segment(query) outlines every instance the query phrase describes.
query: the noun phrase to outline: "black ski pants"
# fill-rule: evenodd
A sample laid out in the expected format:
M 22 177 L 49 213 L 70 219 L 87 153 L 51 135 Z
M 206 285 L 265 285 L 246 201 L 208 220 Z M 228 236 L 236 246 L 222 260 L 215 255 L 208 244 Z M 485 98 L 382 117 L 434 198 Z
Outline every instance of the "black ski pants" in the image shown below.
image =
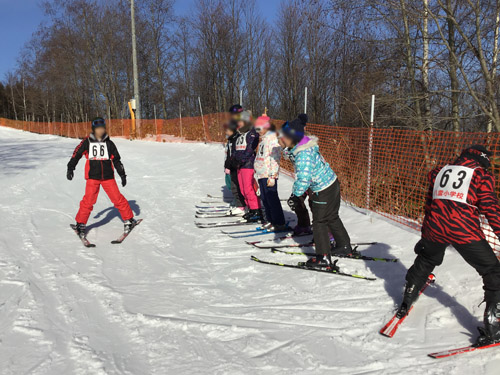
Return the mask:
M 233 196 L 234 201 L 234 205 L 237 207 L 244 207 L 246 206 L 245 201 L 240 189 L 237 170 L 231 170 L 230 174 L 231 180 L 231 192 Z
M 485 239 L 467 244 L 453 244 L 454 247 L 469 265 L 475 269 L 483 279 L 483 288 L 485 291 L 485 301 L 490 302 L 500 302 L 500 263 L 489 244 Z M 406 277 L 407 282 L 415 285 L 417 289 L 421 289 L 425 283 L 429 274 L 433 271 L 435 267 L 441 265 L 443 261 L 446 248 L 450 245 L 446 244 L 432 242 L 422 239 L 421 246 L 419 246 L 418 255 L 413 265 L 409 270 Z
M 308 192 L 307 192 L 299 198 L 301 202 L 297 207 L 296 206 L 295 213 L 297 216 L 298 223 L 296 224 L 300 227 L 310 227 L 311 223 L 310 219 L 309 212 L 306 206 L 305 201 L 308 196 Z M 312 209 L 311 203 L 311 199 L 309 197 L 309 205 Z
M 332 234 L 338 247 L 350 246 L 350 238 L 339 216 L 339 211 L 341 202 L 340 189 L 340 184 L 338 178 L 333 184 L 324 190 L 317 193 L 312 193 L 309 198 L 312 202 L 313 226 L 313 234 L 316 250 L 316 254 L 331 254 L 330 233 Z

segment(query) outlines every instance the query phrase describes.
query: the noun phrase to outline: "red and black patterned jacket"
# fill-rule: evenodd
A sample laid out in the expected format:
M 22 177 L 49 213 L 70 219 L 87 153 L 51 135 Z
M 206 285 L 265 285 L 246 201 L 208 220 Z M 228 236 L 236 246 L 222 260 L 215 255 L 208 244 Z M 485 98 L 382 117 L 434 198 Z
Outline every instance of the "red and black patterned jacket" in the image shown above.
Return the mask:
M 120 160 L 121 158 L 115 145 L 106 134 L 100 142 L 95 137 L 93 133 L 86 138 L 82 140 L 80 144 L 76 147 L 70 160 L 67 166 L 69 170 L 74 170 L 82 156 L 86 156 L 85 175 L 86 179 L 103 180 L 114 179 L 114 168 L 120 176 L 125 175 L 125 170 Z
M 452 244 L 465 244 L 484 239 L 485 235 L 480 224 L 480 213 L 485 216 L 496 235 L 500 238 L 500 207 L 495 191 L 495 183 L 493 175 L 482 167 L 479 162 L 466 156 L 461 156 L 452 165 L 464 166 L 474 170 L 467 194 L 466 204 L 448 199 L 433 199 L 435 180 L 442 168 L 435 169 L 429 173 L 430 186 L 425 207 L 425 216 L 422 228 L 422 237 L 433 242 Z M 443 191 L 438 191 L 438 194 L 443 194 Z

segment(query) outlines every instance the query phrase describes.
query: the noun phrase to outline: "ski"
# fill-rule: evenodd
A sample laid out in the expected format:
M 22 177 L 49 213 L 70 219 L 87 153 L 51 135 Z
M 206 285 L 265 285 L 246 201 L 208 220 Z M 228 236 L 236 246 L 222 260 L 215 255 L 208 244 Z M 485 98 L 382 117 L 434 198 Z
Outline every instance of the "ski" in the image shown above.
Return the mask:
M 138 220 L 137 220 L 134 226 L 127 232 L 123 232 L 122 235 L 115 240 L 111 241 L 112 244 L 121 244 L 128 236 L 134 228 L 140 224 L 143 220 L 144 219 L 140 219 Z
M 77 230 L 76 229 L 76 225 L 74 224 L 70 224 L 70 226 L 74 231 L 80 239 L 83 245 L 88 248 L 95 247 L 96 247 L 96 245 L 90 242 L 86 237 L 86 235 L 82 236 L 79 235 Z
M 267 241 L 255 241 L 257 242 L 248 243 L 256 247 L 264 249 L 281 248 L 293 248 L 310 247 L 314 247 L 314 242 L 310 241 L 306 243 L 284 243 L 282 244 L 280 243 L 260 244 Z M 379 242 L 358 242 L 356 243 L 352 243 L 352 246 L 364 246 L 375 245 Z M 295 236 L 291 236 L 285 237 L 282 239 L 291 238 L 298 238 Z M 281 239 L 281 238 L 277 238 L 277 240 Z
M 395 334 L 397 330 L 412 310 L 414 306 L 413 304 L 408 311 L 407 314 L 400 318 L 397 317 L 397 312 L 392 319 L 378 332 L 387 337 L 392 338 Z M 421 295 L 428 286 L 435 282 L 435 274 L 430 274 L 426 282 L 420 291 L 419 296 Z
M 240 234 L 233 234 L 229 235 L 229 237 L 234 238 L 244 238 L 258 236 L 276 233 L 291 233 L 291 229 L 287 228 L 288 229 L 277 231 L 270 231 L 266 229 L 262 230 L 258 230 L 256 233 Z
M 248 222 L 244 220 L 239 220 L 237 221 L 217 222 L 211 222 L 205 223 L 199 222 L 195 222 L 195 225 L 199 228 L 209 228 L 228 227 L 235 226 L 248 225 L 252 224 L 254 225 L 257 223 Z
M 219 199 L 202 199 L 200 202 L 203 204 L 223 204 L 225 203 L 229 205 L 228 203 L 221 198 Z
M 439 359 L 466 353 L 471 352 L 477 350 L 490 348 L 500 346 L 500 342 L 496 343 L 490 344 L 489 345 L 479 346 L 475 346 L 473 345 L 455 349 L 447 350 L 445 351 L 428 354 L 428 356 L 432 358 Z
M 234 197 L 230 196 L 212 196 L 214 195 L 207 194 L 207 198 L 216 199 L 231 199 Z
M 233 214 L 223 214 L 225 213 L 219 214 L 209 214 L 201 213 L 203 214 L 196 213 L 195 216 L 195 218 L 215 218 L 234 217 L 240 217 L 244 216 L 240 214 L 239 215 Z
M 227 209 L 231 206 L 228 204 L 224 205 L 195 205 L 195 208 L 200 209 Z
M 229 212 L 229 207 L 221 209 L 198 209 L 196 210 L 196 214 L 211 214 L 216 215 L 224 213 Z
M 398 262 L 398 258 L 385 258 L 375 257 L 360 255 L 354 255 L 346 256 L 332 254 L 332 257 L 336 257 L 343 258 L 361 260 L 369 261 L 392 262 Z M 291 251 L 281 250 L 277 248 L 272 248 L 271 251 L 273 253 L 280 253 L 290 255 L 297 255 L 314 256 L 317 255 L 313 252 L 309 252 Z
M 255 246 L 255 247 L 264 248 L 281 247 L 279 246 L 275 246 L 278 244 L 275 242 L 271 245 L 268 246 L 270 247 L 262 247 L 258 245 L 265 242 L 269 242 L 271 240 L 260 240 L 258 241 L 246 241 L 247 244 Z M 293 235 L 287 234 L 273 239 L 273 241 L 282 240 L 290 238 L 299 238 L 304 237 L 310 235 Z
M 229 235 L 233 235 L 250 233 L 259 232 L 263 230 L 260 226 L 250 230 L 237 231 L 233 231 L 221 230 L 221 233 Z M 255 224 L 259 224 L 257 223 L 252 223 Z
M 288 268 L 292 268 L 325 273 L 336 275 L 356 278 L 371 281 L 376 280 L 376 278 L 369 277 L 360 275 L 354 274 L 345 273 L 340 271 L 330 270 L 318 268 L 313 268 L 307 267 L 302 263 L 296 264 L 287 264 L 262 260 L 252 255 L 250 260 L 260 263 Z

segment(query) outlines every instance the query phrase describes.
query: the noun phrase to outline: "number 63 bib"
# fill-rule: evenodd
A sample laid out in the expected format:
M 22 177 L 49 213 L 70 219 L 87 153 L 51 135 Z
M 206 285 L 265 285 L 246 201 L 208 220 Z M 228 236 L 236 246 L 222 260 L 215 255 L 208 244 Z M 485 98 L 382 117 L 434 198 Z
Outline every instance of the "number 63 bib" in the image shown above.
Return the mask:
M 433 190 L 433 199 L 444 199 L 451 200 L 463 203 L 467 203 L 467 199 L 470 185 L 473 175 L 474 169 L 462 166 L 453 166 L 447 165 L 441 169 L 436 178 Z
M 107 145 L 105 142 L 99 142 L 95 143 L 91 142 L 90 144 L 89 151 L 89 160 L 109 160 Z

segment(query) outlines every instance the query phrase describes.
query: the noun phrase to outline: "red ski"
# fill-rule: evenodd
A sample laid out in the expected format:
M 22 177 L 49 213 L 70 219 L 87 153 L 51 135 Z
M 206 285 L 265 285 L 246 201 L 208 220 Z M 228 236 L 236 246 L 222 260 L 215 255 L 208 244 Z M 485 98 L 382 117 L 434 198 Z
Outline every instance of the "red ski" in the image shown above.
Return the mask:
M 397 317 L 397 312 L 394 316 L 379 332 L 381 334 L 387 337 L 392 338 L 395 334 L 397 330 L 412 310 L 414 306 L 412 305 L 410 309 L 407 314 L 400 318 Z M 434 274 L 430 274 L 427 281 L 420 291 L 419 296 L 423 293 L 426 288 L 436 280 Z
M 500 346 L 500 341 L 499 343 L 489 344 L 491 345 L 477 346 L 468 346 L 466 347 L 449 350 L 428 354 L 429 357 L 437 359 L 444 358 L 460 354 L 471 352 L 477 350 L 490 348 Z
M 144 219 L 140 219 L 136 221 L 134 226 L 127 232 L 125 232 L 117 239 L 110 242 L 113 244 L 121 244 L 127 237 L 134 228 L 140 224 L 143 220 Z

